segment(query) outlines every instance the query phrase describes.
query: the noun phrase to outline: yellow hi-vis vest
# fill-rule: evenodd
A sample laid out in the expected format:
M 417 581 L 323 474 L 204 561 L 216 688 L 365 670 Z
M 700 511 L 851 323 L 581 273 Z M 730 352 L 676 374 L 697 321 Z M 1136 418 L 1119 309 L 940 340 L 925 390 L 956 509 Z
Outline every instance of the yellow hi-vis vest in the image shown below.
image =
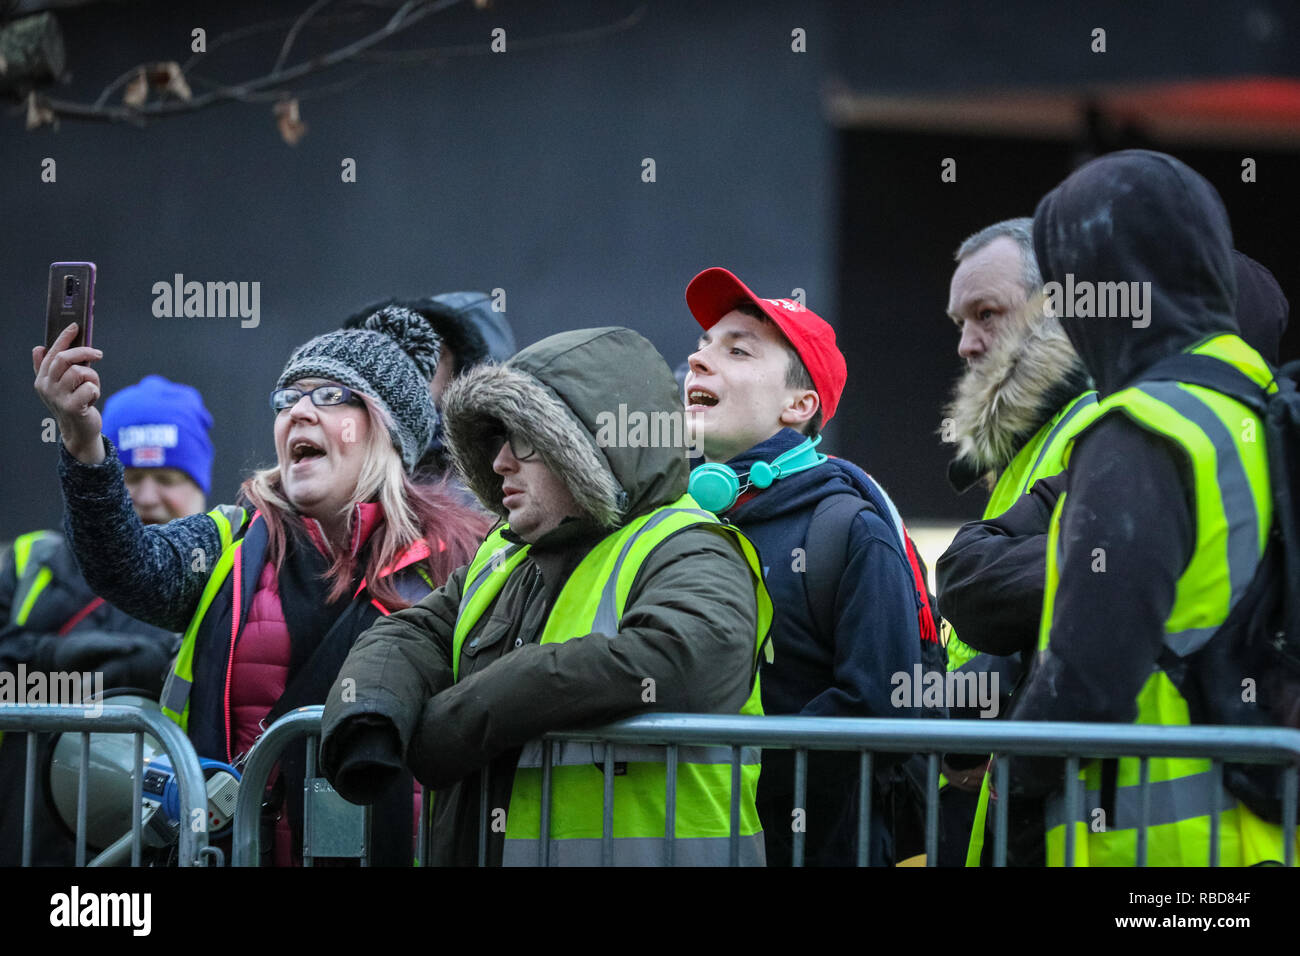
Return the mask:
M 1252 579 L 1272 525 L 1273 511 L 1264 428 L 1256 415 L 1235 400 L 1210 389 L 1176 382 L 1141 382 L 1102 401 L 1099 416 L 1120 412 L 1142 427 L 1175 443 L 1190 464 L 1194 490 L 1195 552 L 1176 584 L 1174 603 L 1164 624 L 1164 642 L 1181 657 L 1204 645 L 1224 621 Z M 1210 829 L 1213 809 L 1219 810 L 1220 865 L 1237 866 L 1284 860 L 1281 827 L 1264 823 L 1212 779 L 1209 759 L 1150 758 L 1147 863 L 1154 866 L 1205 866 L 1211 862 Z M 1060 793 L 1047 802 L 1047 864 L 1063 866 L 1066 825 L 1074 825 L 1075 866 L 1135 866 L 1141 805 L 1138 758 L 1119 759 L 1113 808 L 1101 808 L 1102 761 L 1091 761 L 1079 771 L 1085 793 L 1080 806 L 1069 809 Z M 1156 668 L 1139 691 L 1136 723 L 1172 726 L 1190 724 L 1187 703 L 1163 671 Z M 1265 361 L 1236 335 L 1219 335 L 1189 350 L 1227 362 L 1270 391 L 1277 389 Z M 1059 530 L 1067 494 L 1062 494 L 1052 515 L 1047 546 L 1047 574 L 1038 650 L 1048 649 L 1059 577 Z
M 16 586 L 12 598 L 11 619 L 10 623 L 20 627 L 25 624 L 37 600 L 52 579 L 52 572 L 43 562 L 43 557 L 33 554 L 42 550 L 42 542 L 59 540 L 46 531 L 35 531 L 19 536 L 12 545 Z M 0 743 L 4 738 L 4 733 L 0 731 Z
M 671 834 L 673 861 L 679 865 L 727 865 L 730 859 L 731 747 L 679 746 L 676 770 L 676 812 L 668 830 L 666 748 L 616 744 L 611 758 L 621 766 L 613 782 L 612 839 L 614 865 L 659 865 L 665 861 L 666 837 Z M 607 536 L 580 562 L 559 593 L 539 640 L 543 645 L 599 633 L 615 640 L 630 590 L 645 559 L 663 540 L 688 527 L 707 527 L 730 537 L 742 551 L 751 570 L 758 612 L 750 694 L 739 713 L 762 715 L 758 673 L 759 657 L 766 646 L 773 613 L 755 548 L 740 532 L 700 508 L 688 494 L 637 519 Z M 539 739 L 524 746 L 515 774 L 507 817 L 503 863 L 507 865 L 601 865 L 602 855 L 605 744 L 558 742 L 552 745 L 551 796 L 548 840 L 540 841 L 542 744 Z M 468 635 L 528 553 L 530 546 L 511 544 L 498 529 L 485 540 L 469 567 L 453 638 L 453 673 L 459 681 L 461 652 Z M 741 864 L 762 865 L 765 860 L 763 836 L 755 804 L 760 748 L 742 749 L 739 842 Z
M 220 555 L 206 583 L 199 602 L 184 633 L 181 644 L 163 688 L 160 704 L 163 714 L 188 732 L 190 693 L 193 681 L 193 666 L 198 634 L 209 609 L 231 571 L 236 555 L 235 549 L 242 546 L 242 539 L 235 541 L 235 537 L 243 528 L 248 518 L 246 510 L 236 506 L 224 505 L 213 509 L 207 514 L 217 526 L 220 539 Z M 234 597 L 235 608 L 238 608 L 239 594 Z

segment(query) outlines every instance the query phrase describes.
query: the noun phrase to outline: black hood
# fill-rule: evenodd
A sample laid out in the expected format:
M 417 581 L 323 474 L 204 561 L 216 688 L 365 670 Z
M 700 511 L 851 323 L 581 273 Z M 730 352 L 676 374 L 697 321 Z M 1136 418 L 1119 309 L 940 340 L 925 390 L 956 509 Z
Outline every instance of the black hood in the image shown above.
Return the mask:
M 1202 176 L 1171 156 L 1142 149 L 1108 154 L 1083 165 L 1043 198 L 1035 212 L 1033 232 L 1035 251 L 1045 283 L 1093 283 L 1148 283 L 1144 317 L 1078 317 L 1067 300 L 1060 322 L 1103 397 L 1133 383 L 1157 361 L 1217 334 L 1239 332 L 1234 317 L 1236 285 L 1229 220 L 1218 193 Z
M 483 362 L 504 362 L 516 352 L 515 338 L 503 312 L 493 309 L 493 300 L 487 293 L 474 291 L 446 293 L 419 300 L 416 304 L 438 332 L 448 343 L 457 357 L 456 374 L 460 373 Z
M 1244 340 L 1274 366 L 1280 363 L 1280 342 L 1289 322 L 1289 303 L 1273 273 L 1261 264 L 1235 249 L 1233 253 L 1237 283 L 1237 295 L 1235 315 Z
M 343 328 L 359 328 L 371 314 L 389 306 L 400 306 L 422 315 L 430 324 L 456 358 L 454 373 L 458 374 L 485 362 L 503 362 L 514 354 L 516 347 L 513 333 L 504 313 L 493 308 L 493 300 L 487 293 L 475 291 L 447 293 L 418 299 L 390 298 L 373 303 L 346 319 Z

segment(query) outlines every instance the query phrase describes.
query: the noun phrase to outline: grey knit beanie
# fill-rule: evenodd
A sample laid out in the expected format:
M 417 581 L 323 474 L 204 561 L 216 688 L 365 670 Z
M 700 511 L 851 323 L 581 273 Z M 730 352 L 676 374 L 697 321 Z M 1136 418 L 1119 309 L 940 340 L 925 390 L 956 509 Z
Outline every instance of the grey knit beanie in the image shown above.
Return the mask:
M 438 416 L 428 389 L 441 355 L 442 342 L 422 318 L 402 307 L 388 307 L 367 318 L 364 329 L 344 329 L 320 335 L 294 350 L 276 384 L 277 389 L 307 377 L 325 378 L 365 394 L 385 410 L 391 422 L 390 435 L 408 473 L 414 468 L 434 435 Z

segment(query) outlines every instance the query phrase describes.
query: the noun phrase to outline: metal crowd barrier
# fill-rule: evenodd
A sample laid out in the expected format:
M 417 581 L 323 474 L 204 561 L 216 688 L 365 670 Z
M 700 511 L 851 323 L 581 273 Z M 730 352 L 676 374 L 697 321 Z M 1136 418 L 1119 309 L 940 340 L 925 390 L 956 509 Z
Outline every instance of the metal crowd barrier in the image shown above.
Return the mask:
M 103 704 L 96 712 L 82 706 L 24 704 L 0 707 L 0 733 L 25 732 L 27 745 L 24 782 L 22 866 L 31 866 L 38 733 L 80 733 L 81 745 L 78 788 L 75 863 L 85 867 L 91 733 L 128 733 L 133 735 L 134 758 L 130 837 L 131 866 L 140 866 L 143 835 L 143 734 L 149 734 L 160 744 L 174 769 L 179 787 L 180 819 L 178 857 L 180 866 L 205 866 L 215 850 L 209 847 L 206 827 L 208 802 L 204 775 L 197 755 L 183 731 L 163 714 L 126 705 Z M 191 820 L 202 822 L 203 830 L 189 825 Z
M 1211 775 L 1221 788 L 1224 762 L 1285 765 L 1282 822 L 1286 866 L 1296 866 L 1297 789 L 1300 784 L 1300 731 L 1279 728 L 1004 722 L 667 714 L 638 717 L 586 730 L 549 733 L 542 740 L 541 833 L 547 833 L 551 812 L 551 772 L 554 746 L 565 741 L 666 747 L 664 865 L 673 864 L 677 755 L 682 746 L 722 746 L 731 747 L 731 864 L 738 864 L 742 747 L 794 750 L 794 806 L 802 806 L 807 794 L 807 756 L 810 751 L 855 751 L 859 752 L 858 866 L 867 866 L 871 831 L 871 782 L 874 752 L 922 754 L 927 758 L 925 846 L 927 866 L 936 865 L 938 840 L 940 757 L 946 753 L 991 753 L 996 755 L 1064 758 L 1066 805 L 1080 807 L 1083 797 L 1078 772 L 1084 760 L 1135 756 L 1140 762 L 1139 798 L 1142 811 L 1137 834 L 1137 866 L 1146 866 L 1150 802 L 1149 760 L 1154 757 L 1211 759 Z M 310 736 L 307 779 L 308 797 L 314 787 L 321 707 L 305 707 L 277 721 L 253 750 L 246 765 L 235 816 L 234 865 L 258 865 L 261 796 L 270 772 L 285 743 Z M 613 750 L 607 749 L 602 860 L 613 861 Z M 993 864 L 1007 865 L 1007 800 L 999 800 L 994 815 Z M 489 782 L 484 768 L 480 780 L 478 863 L 485 865 Z M 1219 865 L 1219 801 L 1213 801 L 1208 866 Z M 421 813 L 418 860 L 428 858 L 430 807 Z M 1008 761 L 996 760 L 994 786 L 998 793 L 1008 793 Z M 1065 835 L 1065 864 L 1074 865 L 1076 827 L 1068 826 Z M 805 833 L 793 833 L 793 865 L 803 865 Z M 539 844 L 539 862 L 547 861 L 550 839 Z M 353 806 L 350 812 L 361 821 L 363 808 Z
M 234 866 L 255 867 L 260 865 L 262 804 L 270 776 L 287 745 L 306 739 L 306 770 L 304 782 L 303 865 L 311 868 L 316 857 L 357 858 L 364 867 L 369 861 L 371 810 L 348 803 L 334 791 L 327 781 L 316 773 L 323 706 L 311 706 L 297 709 L 275 721 L 252 748 L 244 765 L 235 809 L 232 842 L 232 862 Z

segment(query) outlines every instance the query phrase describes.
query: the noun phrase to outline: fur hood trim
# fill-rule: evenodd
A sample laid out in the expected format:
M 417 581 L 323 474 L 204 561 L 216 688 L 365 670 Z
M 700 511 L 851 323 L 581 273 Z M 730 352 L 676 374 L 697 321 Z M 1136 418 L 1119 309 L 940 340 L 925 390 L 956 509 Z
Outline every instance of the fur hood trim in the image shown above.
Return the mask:
M 1003 470 L 1025 444 L 1065 403 L 1090 387 L 1088 375 L 1058 320 L 1041 317 L 1020 335 L 1006 335 L 977 366 L 968 369 L 958 382 L 944 414 L 952 420 L 952 432 L 957 444 L 957 459 L 966 470 L 977 475 Z
M 446 443 L 453 461 L 468 486 L 485 508 L 504 519 L 508 516 L 502 504 L 502 476 L 494 472 L 491 464 L 498 450 L 484 447 L 483 433 L 499 424 L 530 438 L 547 466 L 561 478 L 583 511 L 602 527 L 618 527 L 627 507 L 627 495 L 620 486 L 592 436 L 558 396 L 539 379 L 509 364 L 476 366 L 460 376 L 446 389 L 443 411 Z

